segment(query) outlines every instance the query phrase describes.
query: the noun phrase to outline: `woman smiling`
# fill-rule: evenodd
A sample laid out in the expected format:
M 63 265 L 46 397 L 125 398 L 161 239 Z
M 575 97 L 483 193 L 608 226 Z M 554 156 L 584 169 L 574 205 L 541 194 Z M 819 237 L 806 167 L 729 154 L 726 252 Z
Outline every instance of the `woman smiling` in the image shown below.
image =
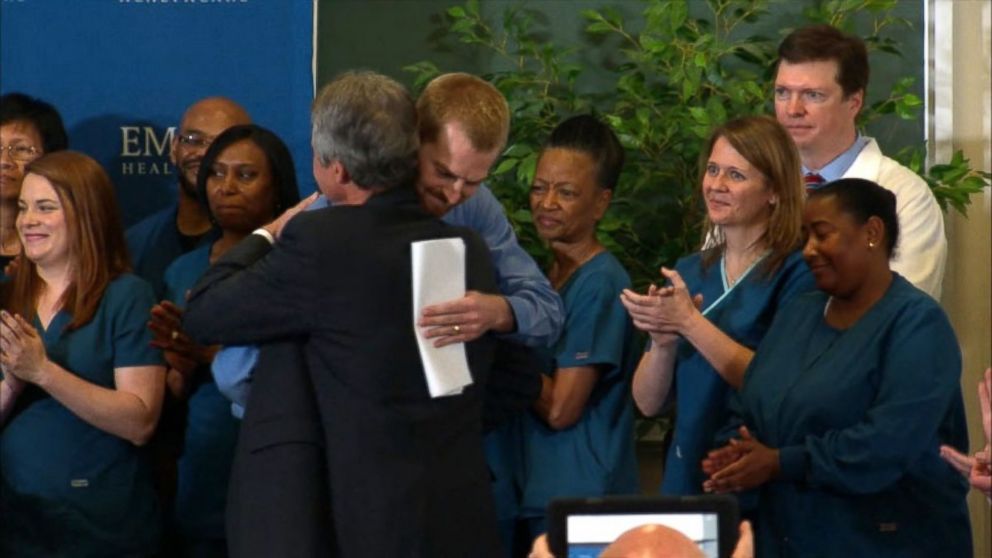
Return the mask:
M 128 273 L 129 264 L 113 189 L 105 172 L 93 159 L 76 152 L 62 151 L 41 157 L 28 165 L 20 194 L 16 225 L 24 250 L 25 261 L 16 267 L 11 283 L 6 284 L 0 328 L 0 359 L 5 377 L 0 383 L 0 422 L 7 420 L 0 440 L 0 554 L 7 556 L 142 556 L 156 553 L 159 534 L 158 506 L 147 467 L 137 447 L 149 440 L 158 420 L 164 389 L 164 369 L 160 352 L 152 347 L 144 322 L 154 301 L 150 285 Z
M 699 464 L 712 445 L 715 432 L 726 420 L 726 397 L 742 383 L 745 369 L 778 308 L 793 295 L 812 288 L 812 280 L 800 254 L 803 193 L 798 152 L 785 130 L 770 117 L 754 116 L 730 121 L 714 131 L 703 153 L 701 192 L 706 208 L 706 243 L 702 251 L 679 260 L 675 270 L 661 269 L 672 285 L 659 289 L 652 286 L 644 296 L 625 289 L 622 299 L 636 326 L 651 335 L 651 345 L 642 358 L 633 380 L 633 398 L 645 415 L 656 415 L 673 394 L 677 411 L 673 441 L 665 466 L 661 492 L 668 494 L 700 494 L 704 477 Z
M 967 452 L 967 431 L 960 385 L 961 356 L 952 327 L 937 302 L 888 268 L 899 238 L 895 195 L 876 184 L 862 179 L 840 179 L 812 192 L 803 215 L 808 238 L 803 252 L 820 290 L 801 295 L 779 313 L 751 363 L 730 424 L 743 422 L 741 438 L 711 455 L 704 465 L 710 476 L 705 489 L 720 492 L 760 488 L 755 540 L 757 556 L 971 556 L 971 538 L 965 498 L 968 488 L 955 469 L 939 457 L 942 442 Z

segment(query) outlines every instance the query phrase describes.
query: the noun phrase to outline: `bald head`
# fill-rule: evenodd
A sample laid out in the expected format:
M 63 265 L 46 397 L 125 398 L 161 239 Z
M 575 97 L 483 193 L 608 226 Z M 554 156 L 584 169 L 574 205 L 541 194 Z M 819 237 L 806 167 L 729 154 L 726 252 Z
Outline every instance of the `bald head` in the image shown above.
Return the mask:
M 705 556 L 701 549 L 690 539 L 679 531 L 663 525 L 652 524 L 636 527 L 623 533 L 600 554 L 601 558 L 701 558 Z
M 223 97 L 210 97 L 199 100 L 186 109 L 180 127 L 186 126 L 187 122 L 207 119 L 214 120 L 225 125 L 223 129 L 235 125 L 251 123 L 251 119 L 246 110 L 233 100 Z
M 242 106 L 231 100 L 223 97 L 209 97 L 198 101 L 189 107 L 184 114 L 178 129 L 173 137 L 170 155 L 172 163 L 177 167 L 180 185 L 185 193 L 196 198 L 195 188 L 196 177 L 203 155 L 215 137 L 231 126 L 251 123 L 251 118 Z

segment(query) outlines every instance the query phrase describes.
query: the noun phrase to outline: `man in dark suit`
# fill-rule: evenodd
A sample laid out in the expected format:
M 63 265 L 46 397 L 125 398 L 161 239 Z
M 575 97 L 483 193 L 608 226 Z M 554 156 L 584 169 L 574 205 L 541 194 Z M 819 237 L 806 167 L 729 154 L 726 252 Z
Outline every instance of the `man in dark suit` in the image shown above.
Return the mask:
M 300 205 L 229 251 L 192 290 L 183 327 L 198 342 L 227 344 L 302 341 L 301 357 L 310 373 L 297 379 L 312 382 L 323 430 L 324 456 L 324 475 L 310 487 L 328 490 L 331 509 L 322 511 L 318 501 L 310 511 L 330 515 L 330 530 L 324 543 L 339 556 L 494 556 L 498 545 L 488 475 L 482 454 L 481 395 L 492 356 L 492 341 L 486 336 L 465 345 L 473 381 L 460 395 L 430 398 L 418 352 L 412 311 L 411 242 L 458 236 L 466 245 L 466 289 L 495 292 L 494 274 L 483 242 L 471 231 L 447 226 L 423 211 L 413 187 L 418 147 L 415 109 L 408 93 L 392 79 L 372 73 L 350 73 L 338 78 L 322 90 L 313 107 L 314 174 L 321 191 L 336 206 L 297 215 Z M 304 446 L 311 447 L 314 435 L 303 425 L 298 430 Z M 257 439 L 240 441 L 263 450 L 265 433 L 257 428 Z M 293 516 L 283 520 L 312 526 L 314 518 Z M 249 487 L 238 496 L 250 499 L 254 479 L 240 478 Z M 298 498 L 306 495 L 306 486 L 289 487 Z M 286 444 L 284 433 L 273 433 L 274 439 Z M 272 499 L 263 495 L 258 505 L 271 505 Z M 300 455 L 309 461 L 314 453 L 305 449 Z

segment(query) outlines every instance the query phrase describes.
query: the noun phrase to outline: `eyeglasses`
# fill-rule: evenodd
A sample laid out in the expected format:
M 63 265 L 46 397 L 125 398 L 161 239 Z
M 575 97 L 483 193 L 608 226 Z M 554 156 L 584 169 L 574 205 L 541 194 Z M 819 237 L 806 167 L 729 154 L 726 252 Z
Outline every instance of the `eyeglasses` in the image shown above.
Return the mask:
M 178 136 L 179 141 L 182 145 L 194 148 L 206 148 L 213 142 L 216 136 L 211 136 L 198 133 L 185 133 Z
M 4 146 L 0 145 L 0 155 L 6 150 L 10 158 L 16 161 L 27 161 L 33 159 L 39 154 L 39 150 L 33 146 L 22 144 L 9 144 L 11 145 Z

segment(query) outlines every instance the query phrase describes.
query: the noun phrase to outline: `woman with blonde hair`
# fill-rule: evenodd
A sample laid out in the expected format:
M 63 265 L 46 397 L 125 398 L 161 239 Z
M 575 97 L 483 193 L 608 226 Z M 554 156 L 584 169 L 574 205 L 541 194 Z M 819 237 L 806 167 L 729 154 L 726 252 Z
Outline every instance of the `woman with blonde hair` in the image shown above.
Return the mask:
M 0 362 L 4 376 L 0 384 L 0 516 L 0 556 L 106 555 L 137 556 L 155 554 L 159 536 L 159 512 L 154 490 L 139 447 L 148 441 L 156 426 L 163 398 L 165 370 L 160 352 L 150 346 L 151 336 L 145 325 L 154 298 L 150 285 L 131 274 L 118 210 L 109 177 L 96 161 L 81 153 L 64 151 L 43 156 L 27 165 L 18 203 L 16 226 L 26 258 L 3 287 L 0 332 Z
M 706 206 L 704 248 L 678 261 L 674 270 L 662 268 L 661 273 L 671 284 L 660 289 L 652 285 L 644 295 L 626 289 L 621 297 L 637 328 L 649 333 L 651 341 L 635 373 L 632 392 L 637 406 L 646 415 L 658 414 L 670 398 L 675 400 L 677 414 L 673 440 L 666 462 L 661 491 L 667 494 L 700 494 L 705 477 L 699 465 L 714 442 L 715 431 L 726 422 L 726 397 L 742 385 L 744 372 L 778 308 L 793 295 L 813 288 L 813 281 L 800 253 L 803 194 L 799 155 L 789 135 L 774 119 L 764 116 L 749 116 L 730 121 L 714 130 L 702 154 L 702 197 Z

